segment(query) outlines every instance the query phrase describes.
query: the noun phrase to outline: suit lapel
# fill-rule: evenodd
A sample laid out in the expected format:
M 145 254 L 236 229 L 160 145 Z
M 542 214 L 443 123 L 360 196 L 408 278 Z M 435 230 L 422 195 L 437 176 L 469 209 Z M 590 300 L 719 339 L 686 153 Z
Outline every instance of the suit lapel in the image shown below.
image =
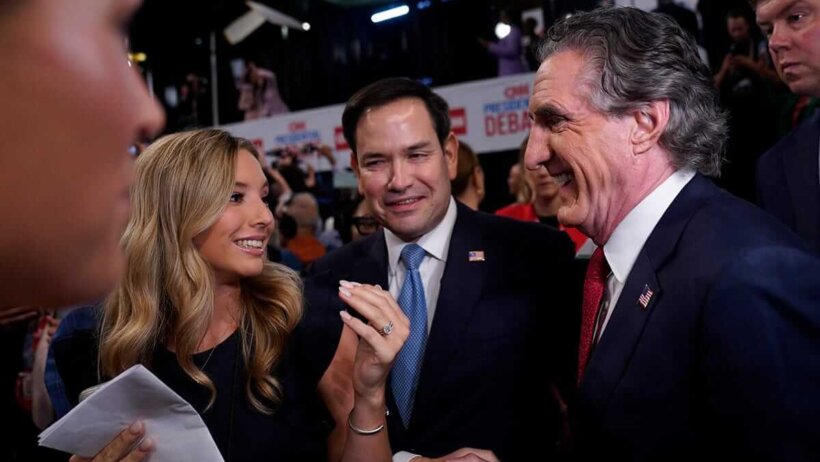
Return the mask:
M 604 333 L 594 351 L 584 375 L 582 386 L 594 396 L 590 396 L 594 402 L 606 402 L 626 369 L 630 358 L 657 301 L 661 296 L 661 288 L 657 281 L 654 268 L 645 252 L 641 252 L 632 269 Z M 650 290 L 652 294 L 646 307 L 639 302 L 639 298 Z M 593 385 L 587 388 L 588 383 Z
M 350 272 L 346 274 L 340 274 L 340 279 L 349 279 L 356 282 L 373 285 L 378 284 L 387 291 L 388 286 L 388 273 L 389 269 L 387 249 L 383 229 L 371 235 L 364 244 L 361 255 L 356 255 L 356 260 L 350 268 Z
M 820 110 L 803 126 L 803 132 L 795 137 L 795 145 L 791 152 L 786 152 L 784 156 L 785 160 L 786 178 L 793 209 L 795 210 L 795 220 L 797 233 L 809 242 L 811 248 L 820 248 L 816 231 L 820 226 L 820 200 L 820 183 L 818 163 L 820 132 Z M 758 174 L 766 174 L 765 171 Z
M 663 289 L 657 279 L 657 272 L 672 255 L 686 225 L 707 198 L 719 191 L 708 179 L 697 174 L 684 188 L 663 215 L 644 245 L 630 273 L 606 328 L 590 359 L 581 384 L 581 393 L 594 403 L 602 405 L 607 402 L 625 372 L 647 322 L 655 309 L 662 309 Z M 647 294 L 651 291 L 648 303 L 642 303 L 641 297 Z
M 442 277 L 436 309 L 426 349 L 419 382 L 411 426 L 427 415 L 433 414 L 438 411 L 432 408 L 430 397 L 435 395 L 458 348 L 461 344 L 461 339 L 480 300 L 486 266 L 487 262 L 470 262 L 468 256 L 469 251 L 484 250 L 479 226 L 475 222 L 475 213 L 459 204 L 457 217 L 450 243 L 445 270 Z M 486 259 L 492 259 L 492 254 L 486 253 Z
M 349 245 L 354 246 L 350 256 L 344 260 L 352 262 L 343 266 L 337 265 L 322 272 L 311 274 L 305 281 L 306 292 L 312 293 L 309 302 L 315 305 L 333 307 L 337 310 L 342 309 L 347 309 L 347 305 L 340 300 L 336 290 L 340 280 L 345 280 L 374 285 L 378 283 L 382 287 L 387 287 L 387 254 L 385 240 L 381 231 L 358 242 Z M 364 321 L 363 317 L 354 310 L 350 310 L 350 314 Z M 308 306 L 307 309 L 315 309 L 315 306 Z

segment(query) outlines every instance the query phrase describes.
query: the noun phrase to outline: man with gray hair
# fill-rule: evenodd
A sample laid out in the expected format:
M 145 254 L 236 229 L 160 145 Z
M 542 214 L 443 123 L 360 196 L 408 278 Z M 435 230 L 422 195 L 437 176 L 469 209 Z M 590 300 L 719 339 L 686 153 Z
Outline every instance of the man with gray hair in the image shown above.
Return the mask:
M 812 250 L 820 253 L 820 110 L 799 126 L 760 158 L 758 170 L 758 201 L 761 206 L 782 221 L 804 239 Z M 755 7 L 758 23 L 768 37 L 771 56 L 780 77 L 795 94 L 820 98 L 820 0 L 751 0 L 751 5 Z
M 545 166 L 560 185 L 563 204 L 557 215 L 563 225 L 579 228 L 599 246 L 591 258 L 584 285 L 577 399 L 574 406 L 576 445 L 581 459 L 656 460 L 809 460 L 820 455 L 820 332 L 820 265 L 794 234 L 757 208 L 718 189 L 707 177 L 719 174 L 727 124 L 706 67 L 700 61 L 695 43 L 670 18 L 630 8 L 615 8 L 579 14 L 555 24 L 540 51 L 542 63 L 536 75 L 530 107 L 533 124 L 525 160 L 529 169 Z

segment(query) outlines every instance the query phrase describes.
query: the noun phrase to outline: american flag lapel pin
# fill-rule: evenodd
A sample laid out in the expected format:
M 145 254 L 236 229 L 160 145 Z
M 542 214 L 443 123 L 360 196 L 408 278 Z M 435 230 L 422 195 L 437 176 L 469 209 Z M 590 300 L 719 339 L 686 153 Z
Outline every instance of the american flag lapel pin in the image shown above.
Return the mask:
M 484 251 L 483 251 L 477 250 L 479 251 L 469 251 L 468 254 L 468 261 L 471 262 L 484 262 L 485 260 L 485 255 Z
M 646 284 L 643 289 L 641 294 L 638 299 L 638 304 L 643 308 L 641 309 L 646 309 L 648 306 L 654 293 L 650 288 L 648 284 Z

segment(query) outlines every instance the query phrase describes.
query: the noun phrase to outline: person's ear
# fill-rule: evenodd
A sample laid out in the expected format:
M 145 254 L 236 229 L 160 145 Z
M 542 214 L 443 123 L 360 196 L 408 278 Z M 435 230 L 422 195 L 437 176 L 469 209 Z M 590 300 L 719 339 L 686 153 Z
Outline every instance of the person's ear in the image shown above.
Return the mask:
M 668 100 L 657 100 L 635 109 L 632 113 L 635 123 L 630 138 L 633 148 L 633 153 L 637 155 L 645 153 L 657 145 L 669 122 L 669 118 L 670 104 Z
M 360 195 L 363 195 L 363 190 L 361 182 L 360 170 L 356 153 L 351 151 L 350 158 L 350 165 L 357 180 L 357 188 Z
M 451 182 L 457 175 L 458 155 L 458 141 L 453 132 L 450 132 L 442 145 L 444 157 L 447 164 L 448 175 Z

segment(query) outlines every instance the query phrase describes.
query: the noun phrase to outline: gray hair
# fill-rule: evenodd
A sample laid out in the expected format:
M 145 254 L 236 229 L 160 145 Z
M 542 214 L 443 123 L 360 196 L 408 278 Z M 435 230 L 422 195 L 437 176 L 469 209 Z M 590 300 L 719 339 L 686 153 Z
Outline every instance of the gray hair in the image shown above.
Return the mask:
M 649 13 L 633 8 L 604 8 L 575 15 L 554 24 L 539 49 L 539 58 L 542 62 L 554 54 L 569 50 L 582 53 L 587 61 L 586 79 L 583 83 L 589 92 L 589 102 L 600 112 L 613 116 L 621 116 L 654 101 L 668 100 L 670 105 L 669 121 L 659 140 L 660 145 L 669 152 L 676 168 L 690 168 L 709 176 L 719 176 L 727 137 L 727 117 L 721 106 L 708 69 L 701 61 L 696 44 L 673 20 L 664 15 Z

